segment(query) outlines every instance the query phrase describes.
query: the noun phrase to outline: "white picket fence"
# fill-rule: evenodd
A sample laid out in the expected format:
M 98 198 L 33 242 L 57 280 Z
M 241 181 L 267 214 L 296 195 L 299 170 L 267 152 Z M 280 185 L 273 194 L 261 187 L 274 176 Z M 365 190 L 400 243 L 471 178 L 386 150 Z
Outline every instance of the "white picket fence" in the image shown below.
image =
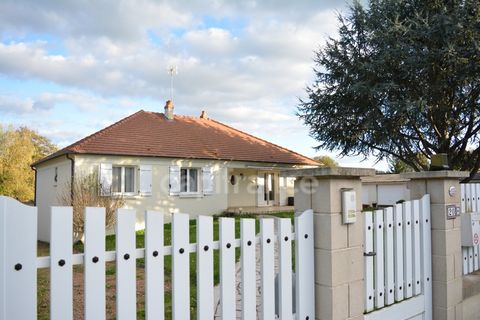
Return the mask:
M 468 213 L 480 212 L 480 183 L 468 183 L 464 184 L 461 184 L 461 214 Z M 463 270 L 463 275 L 469 274 L 476 271 L 480 269 L 480 243 L 479 245 L 469 246 L 462 246 Z
M 420 200 L 407 201 L 381 210 L 365 213 L 365 288 L 366 292 L 365 301 L 365 319 L 369 320 L 378 319 L 408 319 L 412 318 L 427 319 L 432 319 L 431 249 L 430 196 L 426 195 Z
M 236 319 L 236 293 L 235 248 L 241 247 L 242 317 L 248 320 L 256 319 L 256 244 L 261 248 L 261 310 L 260 319 L 275 319 L 275 258 L 279 260 L 279 296 L 278 307 L 280 319 L 315 319 L 313 211 L 308 210 L 295 218 L 295 230 L 293 234 L 290 219 L 277 219 L 277 233 L 274 232 L 274 219 L 260 219 L 260 235 L 255 235 L 255 219 L 241 219 L 241 239 L 235 239 L 235 222 L 233 218 L 221 218 L 219 224 L 219 241 L 213 241 L 213 218 L 208 216 L 198 216 L 197 221 L 197 244 L 189 243 L 189 216 L 185 214 L 174 214 L 172 224 L 172 246 L 164 246 L 164 226 L 163 215 L 154 211 L 145 211 L 145 248 L 136 249 L 135 220 L 135 210 L 118 209 L 116 229 L 116 251 L 105 252 L 104 208 L 85 208 L 85 233 L 84 254 L 72 254 L 72 209 L 68 207 L 51 207 L 51 230 L 50 257 L 37 257 L 37 208 L 23 205 L 12 199 L 0 195 L 0 320 L 25 320 L 37 318 L 37 268 L 50 268 L 50 319 L 68 320 L 73 318 L 73 299 L 72 266 L 84 265 L 84 317 L 88 320 L 106 319 L 105 262 L 116 261 L 116 319 L 136 319 L 136 259 L 145 258 L 145 319 L 164 319 L 165 314 L 164 299 L 164 256 L 172 255 L 172 319 L 190 320 L 190 253 L 196 253 L 197 259 L 197 319 L 214 319 L 214 250 L 220 250 L 220 290 L 221 320 Z M 292 241 L 295 241 L 295 274 L 292 270 Z M 292 291 L 292 276 L 295 275 L 295 297 Z M 275 257 L 274 244 L 278 244 L 279 256 Z M 296 306 L 295 315 L 293 308 L 293 298 Z

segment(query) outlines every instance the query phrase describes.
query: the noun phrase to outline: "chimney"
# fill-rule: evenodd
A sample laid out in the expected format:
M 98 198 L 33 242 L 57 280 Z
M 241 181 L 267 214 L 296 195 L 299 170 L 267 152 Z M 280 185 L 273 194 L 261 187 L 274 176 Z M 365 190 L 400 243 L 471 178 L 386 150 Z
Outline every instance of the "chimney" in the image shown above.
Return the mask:
M 202 111 L 200 117 L 202 119 L 207 119 L 209 118 L 207 113 L 206 111 Z
M 168 121 L 169 120 L 173 120 L 174 118 L 174 111 L 173 113 L 174 107 L 173 103 L 171 100 L 167 100 L 164 109 L 164 114 Z

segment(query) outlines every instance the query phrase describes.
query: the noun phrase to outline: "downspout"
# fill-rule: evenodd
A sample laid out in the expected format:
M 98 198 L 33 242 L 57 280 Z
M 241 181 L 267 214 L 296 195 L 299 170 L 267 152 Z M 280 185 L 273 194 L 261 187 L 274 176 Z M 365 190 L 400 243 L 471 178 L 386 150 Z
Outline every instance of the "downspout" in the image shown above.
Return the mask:
M 75 162 L 74 158 L 72 158 L 71 159 L 70 154 L 67 153 L 65 157 L 71 161 L 71 180 L 70 184 L 71 204 L 73 207 L 74 193 L 74 184 L 75 166 Z
M 34 197 L 33 204 L 34 206 L 38 205 L 36 203 L 37 196 L 36 198 L 37 186 L 37 170 L 34 166 L 30 166 L 31 168 L 35 173 L 34 182 L 35 180 L 34 185 Z

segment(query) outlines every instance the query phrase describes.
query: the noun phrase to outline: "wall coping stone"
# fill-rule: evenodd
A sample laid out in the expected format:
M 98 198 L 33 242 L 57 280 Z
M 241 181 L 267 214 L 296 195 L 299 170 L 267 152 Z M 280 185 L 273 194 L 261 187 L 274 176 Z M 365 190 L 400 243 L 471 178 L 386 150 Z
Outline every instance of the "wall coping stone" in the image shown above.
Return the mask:
M 322 168 L 315 168 L 301 169 L 289 170 L 282 172 L 282 177 L 316 177 L 325 178 L 329 177 L 342 178 L 342 177 L 349 178 L 358 178 L 365 176 L 372 176 L 376 173 L 375 169 L 365 168 L 338 167 L 332 168 L 328 167 Z
M 455 179 L 460 180 L 469 177 L 470 173 L 471 172 L 465 171 L 442 170 L 440 171 L 428 171 L 414 172 L 402 173 L 401 176 L 412 180 L 417 179 Z

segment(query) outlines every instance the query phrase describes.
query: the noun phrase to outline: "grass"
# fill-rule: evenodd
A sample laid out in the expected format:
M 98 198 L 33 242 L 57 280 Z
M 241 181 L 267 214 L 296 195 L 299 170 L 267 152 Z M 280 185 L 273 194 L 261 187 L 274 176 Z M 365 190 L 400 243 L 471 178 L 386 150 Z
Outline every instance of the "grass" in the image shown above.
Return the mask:
M 39 269 L 37 282 L 38 320 L 49 319 L 49 269 Z M 115 320 L 115 279 L 116 269 L 115 262 L 106 262 L 106 269 L 107 318 Z M 74 318 L 79 319 L 83 318 L 83 266 L 74 266 L 74 300 L 79 299 L 74 304 Z M 145 262 L 143 258 L 137 260 L 137 319 L 145 319 L 144 300 L 144 274 Z M 172 256 L 164 256 L 164 263 L 165 289 L 165 315 L 166 319 L 171 319 L 172 305 L 171 284 L 172 260 Z M 196 319 L 196 253 L 190 253 L 190 306 L 192 319 Z M 256 219 L 256 233 L 258 233 L 260 228 L 259 220 L 257 215 L 245 214 L 233 216 L 235 219 L 235 236 L 237 240 L 240 236 L 240 218 L 252 218 Z M 214 284 L 218 285 L 220 275 L 219 264 L 219 250 L 214 250 Z M 196 220 L 190 220 L 189 235 L 190 239 L 190 243 L 196 243 Z M 171 245 L 171 224 L 164 224 L 164 245 Z M 136 231 L 136 248 L 144 248 L 144 230 Z M 110 235 L 106 237 L 106 251 L 115 251 L 115 235 Z M 38 247 L 38 256 L 49 256 L 49 251 L 48 244 L 39 242 Z M 217 241 L 219 237 L 219 218 L 222 216 L 214 216 L 213 222 L 214 226 L 214 241 Z M 283 212 L 269 215 L 270 216 L 293 219 L 293 212 Z M 73 246 L 74 253 L 83 253 L 83 243 L 78 243 Z M 236 261 L 239 261 L 240 255 L 240 248 L 236 248 Z M 292 247 L 296 244 L 292 242 Z

